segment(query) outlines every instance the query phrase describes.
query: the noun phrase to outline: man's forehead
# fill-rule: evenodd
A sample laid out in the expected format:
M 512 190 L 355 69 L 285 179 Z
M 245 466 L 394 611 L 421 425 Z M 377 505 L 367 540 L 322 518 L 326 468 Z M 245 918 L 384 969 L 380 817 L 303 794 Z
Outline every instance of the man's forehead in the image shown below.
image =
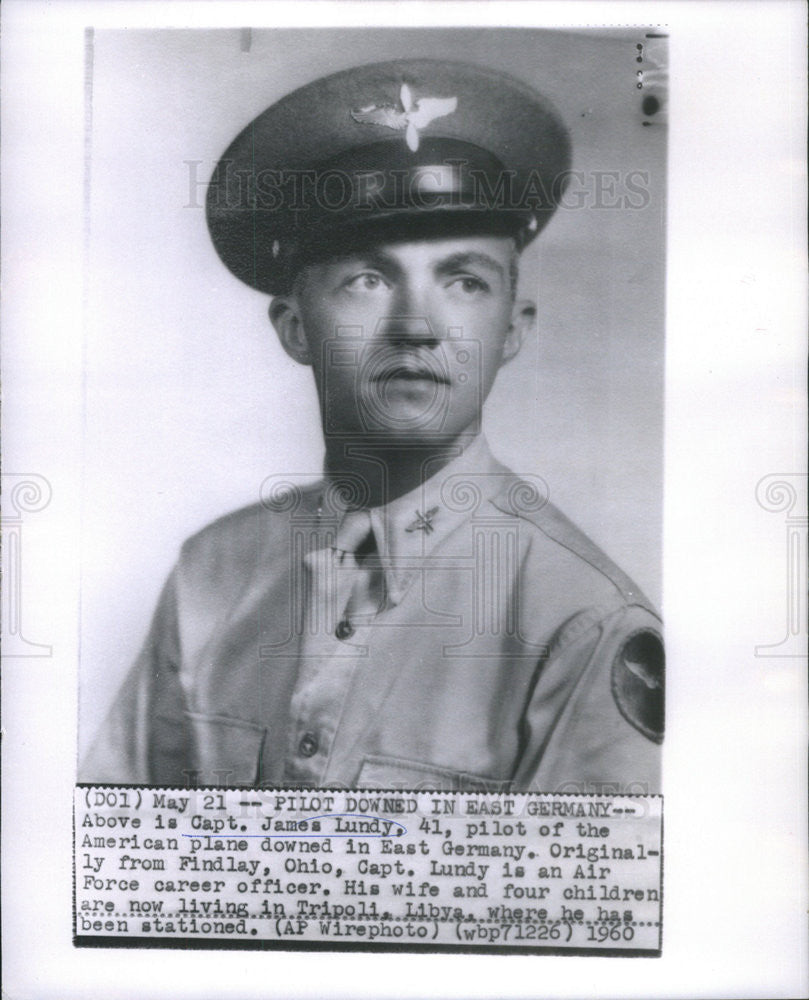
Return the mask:
M 359 241 L 353 246 L 337 245 L 331 253 L 326 254 L 319 260 L 311 263 L 326 266 L 348 265 L 358 261 L 381 262 L 405 264 L 412 263 L 435 267 L 452 263 L 461 264 L 465 262 L 499 269 L 502 262 L 507 262 L 516 251 L 516 241 L 512 236 L 496 235 L 437 236 L 413 238 L 403 234 L 398 237 L 383 239 L 378 238 Z

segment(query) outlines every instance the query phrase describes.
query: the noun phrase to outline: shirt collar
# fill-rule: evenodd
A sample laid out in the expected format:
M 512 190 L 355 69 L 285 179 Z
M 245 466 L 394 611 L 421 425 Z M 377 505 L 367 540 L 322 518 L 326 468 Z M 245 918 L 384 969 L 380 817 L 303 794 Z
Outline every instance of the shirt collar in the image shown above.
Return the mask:
M 483 501 L 491 497 L 502 488 L 502 477 L 506 470 L 493 456 L 483 435 L 478 435 L 464 450 L 418 487 L 384 506 L 371 508 L 369 512 L 381 563 L 385 574 L 388 604 L 397 604 L 432 552 L 453 530 L 470 517 Z

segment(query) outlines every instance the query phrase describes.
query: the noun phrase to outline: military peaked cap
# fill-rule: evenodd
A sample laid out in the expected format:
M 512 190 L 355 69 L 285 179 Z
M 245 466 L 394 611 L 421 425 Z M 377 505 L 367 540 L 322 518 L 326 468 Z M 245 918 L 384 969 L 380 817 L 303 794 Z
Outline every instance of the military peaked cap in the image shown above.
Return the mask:
M 552 104 L 524 83 L 504 73 L 470 64 L 421 59 L 364 65 L 321 78 L 287 95 L 262 113 L 235 138 L 215 168 L 206 196 L 208 225 L 216 250 L 229 269 L 247 284 L 273 295 L 287 290 L 296 268 L 313 254 L 337 252 L 351 232 L 368 233 L 368 225 L 400 225 L 401 231 L 417 233 L 425 223 L 444 230 L 462 224 L 468 230 L 509 232 L 524 247 L 549 221 L 564 190 L 570 166 L 570 144 L 567 130 Z

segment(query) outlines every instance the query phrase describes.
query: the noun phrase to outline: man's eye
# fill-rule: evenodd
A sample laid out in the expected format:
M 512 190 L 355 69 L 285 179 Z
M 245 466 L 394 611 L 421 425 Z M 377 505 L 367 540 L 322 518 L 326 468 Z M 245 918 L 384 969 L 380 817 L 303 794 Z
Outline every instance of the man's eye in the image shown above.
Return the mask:
M 372 291 L 383 287 L 384 281 L 381 275 L 371 272 L 364 272 L 350 278 L 346 283 L 346 287 L 357 290 L 361 290 Z
M 463 275 L 455 279 L 452 284 L 461 289 L 466 294 L 472 294 L 477 292 L 490 290 L 488 284 L 481 279 L 467 275 Z

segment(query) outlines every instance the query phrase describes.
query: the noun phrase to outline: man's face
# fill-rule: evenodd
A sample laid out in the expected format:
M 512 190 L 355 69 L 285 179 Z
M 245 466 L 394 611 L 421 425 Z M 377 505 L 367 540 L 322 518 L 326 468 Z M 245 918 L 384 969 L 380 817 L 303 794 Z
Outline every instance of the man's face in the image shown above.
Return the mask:
M 518 350 L 523 322 L 511 321 L 515 305 L 513 296 L 514 244 L 508 236 L 461 236 L 381 242 L 305 268 L 293 296 L 274 302 L 270 312 L 289 353 L 314 367 L 325 437 L 378 437 L 403 442 L 447 441 L 478 430 L 481 410 L 501 364 Z

